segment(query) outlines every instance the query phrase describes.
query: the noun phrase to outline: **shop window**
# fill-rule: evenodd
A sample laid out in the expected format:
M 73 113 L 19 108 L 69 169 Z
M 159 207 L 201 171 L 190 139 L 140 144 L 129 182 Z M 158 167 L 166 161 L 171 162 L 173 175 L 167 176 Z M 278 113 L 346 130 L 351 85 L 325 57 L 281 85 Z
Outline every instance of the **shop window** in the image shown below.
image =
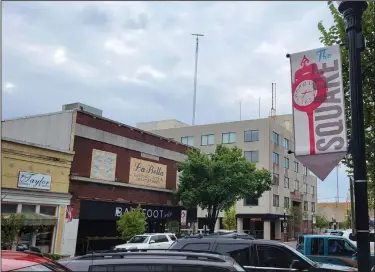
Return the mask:
M 51 251 L 52 240 L 54 227 L 52 226 L 48 226 L 39 230 L 37 234 L 35 246 L 40 249 L 41 252 L 44 253 L 50 253 Z
M 53 216 L 55 216 L 56 211 L 56 207 L 54 206 L 40 206 L 40 214 L 48 215 Z
M 4 214 L 12 214 L 17 212 L 17 208 L 18 204 L 8 203 L 2 203 L 1 206 L 1 213 Z
M 22 211 L 20 212 L 25 213 L 35 213 L 36 211 L 36 205 L 30 205 L 22 204 Z

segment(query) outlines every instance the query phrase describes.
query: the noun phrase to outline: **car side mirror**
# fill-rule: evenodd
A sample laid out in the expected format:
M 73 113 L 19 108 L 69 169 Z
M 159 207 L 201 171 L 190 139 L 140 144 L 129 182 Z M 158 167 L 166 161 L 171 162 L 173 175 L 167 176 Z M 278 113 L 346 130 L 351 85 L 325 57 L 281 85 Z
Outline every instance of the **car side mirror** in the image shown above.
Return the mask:
M 298 260 L 293 260 L 291 265 L 290 268 L 294 270 L 301 270 L 305 269 L 305 268 L 302 263 Z
M 148 243 L 152 244 L 155 243 L 155 240 L 152 240 Z

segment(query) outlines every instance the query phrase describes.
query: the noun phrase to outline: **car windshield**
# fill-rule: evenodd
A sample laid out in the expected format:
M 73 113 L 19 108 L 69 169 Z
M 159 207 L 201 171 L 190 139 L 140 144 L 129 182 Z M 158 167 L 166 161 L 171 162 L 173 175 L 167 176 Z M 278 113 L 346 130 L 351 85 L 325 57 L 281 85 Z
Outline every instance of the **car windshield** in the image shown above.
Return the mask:
M 316 263 L 312 261 L 312 260 L 308 258 L 304 255 L 299 252 L 292 247 L 288 245 L 285 245 L 288 249 L 292 251 L 294 254 L 298 256 L 305 261 L 310 264 L 310 265 L 315 267 L 316 265 Z
M 138 235 L 133 237 L 127 242 L 130 243 L 147 243 L 149 236 L 144 236 Z

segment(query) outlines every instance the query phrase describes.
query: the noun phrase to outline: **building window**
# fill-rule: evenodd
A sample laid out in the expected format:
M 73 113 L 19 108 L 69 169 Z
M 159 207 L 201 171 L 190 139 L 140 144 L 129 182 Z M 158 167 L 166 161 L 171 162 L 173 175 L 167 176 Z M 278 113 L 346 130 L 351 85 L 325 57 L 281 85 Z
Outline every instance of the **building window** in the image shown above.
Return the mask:
M 304 191 L 306 195 L 308 192 L 308 184 L 304 184 L 304 188 L 305 186 Z
M 273 206 L 275 207 L 279 207 L 279 195 L 275 195 L 274 193 L 273 198 Z
M 46 215 L 55 216 L 56 212 L 56 207 L 54 206 L 40 206 L 40 212 L 38 213 Z
M 254 142 L 259 141 L 259 131 L 257 130 L 248 130 L 250 131 L 245 131 L 244 134 L 244 142 Z
M 289 188 L 289 184 L 290 180 L 288 177 L 284 177 L 284 188 Z
M 273 152 L 273 163 L 277 165 L 279 165 L 279 154 L 275 152 Z
M 224 144 L 228 144 L 235 143 L 236 141 L 236 134 L 235 132 L 232 132 L 228 133 L 223 133 L 222 136 L 222 143 Z
M 36 211 L 36 205 L 30 205 L 22 204 L 22 211 L 20 212 L 25 213 L 35 213 Z
M 186 145 L 193 146 L 194 146 L 194 137 L 192 136 L 184 136 L 186 137 L 181 137 L 181 143 Z
M 253 162 L 259 162 L 259 151 L 245 151 L 244 154 L 245 157 L 248 161 Z
M 295 161 L 294 164 L 294 169 L 297 174 L 299 171 L 299 163 Z
M 275 185 L 279 186 L 279 174 L 273 174 L 273 177 L 272 184 Z
M 288 150 L 289 150 L 289 140 L 285 138 L 284 139 L 284 148 Z
M 308 202 L 306 201 L 304 201 L 304 211 L 308 211 Z
M 211 135 L 202 135 L 201 138 L 201 145 L 204 146 L 210 145 L 214 145 L 214 134 L 209 134 Z
M 314 195 L 315 193 L 315 187 L 313 186 L 311 186 L 311 194 Z
M 284 158 L 284 167 L 285 169 L 289 169 L 289 159 L 285 157 Z
M 315 202 L 311 202 L 311 211 L 314 212 L 315 212 Z
M 288 197 L 284 197 L 284 208 L 289 208 L 289 198 Z
M 279 144 L 279 138 L 280 138 L 279 134 L 278 134 L 275 132 L 273 132 L 273 140 L 274 144 L 280 145 Z
M 259 204 L 259 200 L 257 198 L 249 197 L 251 196 L 246 196 L 244 200 L 244 206 L 258 206 Z
M 1 203 L 1 213 L 4 214 L 12 214 L 17 213 L 17 208 L 18 204 L 10 203 Z
M 308 171 L 307 167 L 304 166 L 303 171 L 303 173 L 306 177 L 308 175 Z
M 299 191 L 299 182 L 300 181 L 296 180 L 294 182 L 294 189 L 295 191 Z

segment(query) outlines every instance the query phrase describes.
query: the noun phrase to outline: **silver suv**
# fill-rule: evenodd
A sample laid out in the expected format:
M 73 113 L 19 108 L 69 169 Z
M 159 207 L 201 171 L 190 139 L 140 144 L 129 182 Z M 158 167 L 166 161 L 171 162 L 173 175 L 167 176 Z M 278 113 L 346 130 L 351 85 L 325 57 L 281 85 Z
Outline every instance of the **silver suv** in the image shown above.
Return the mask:
M 181 252 L 154 250 L 150 250 L 146 252 L 135 252 L 107 253 L 87 255 L 60 261 L 59 263 L 67 267 L 73 271 L 86 271 L 99 272 L 120 271 L 143 272 L 188 272 L 192 271 L 197 272 L 242 272 L 246 271 L 242 267 L 238 265 L 234 259 L 228 256 L 213 253 Z

